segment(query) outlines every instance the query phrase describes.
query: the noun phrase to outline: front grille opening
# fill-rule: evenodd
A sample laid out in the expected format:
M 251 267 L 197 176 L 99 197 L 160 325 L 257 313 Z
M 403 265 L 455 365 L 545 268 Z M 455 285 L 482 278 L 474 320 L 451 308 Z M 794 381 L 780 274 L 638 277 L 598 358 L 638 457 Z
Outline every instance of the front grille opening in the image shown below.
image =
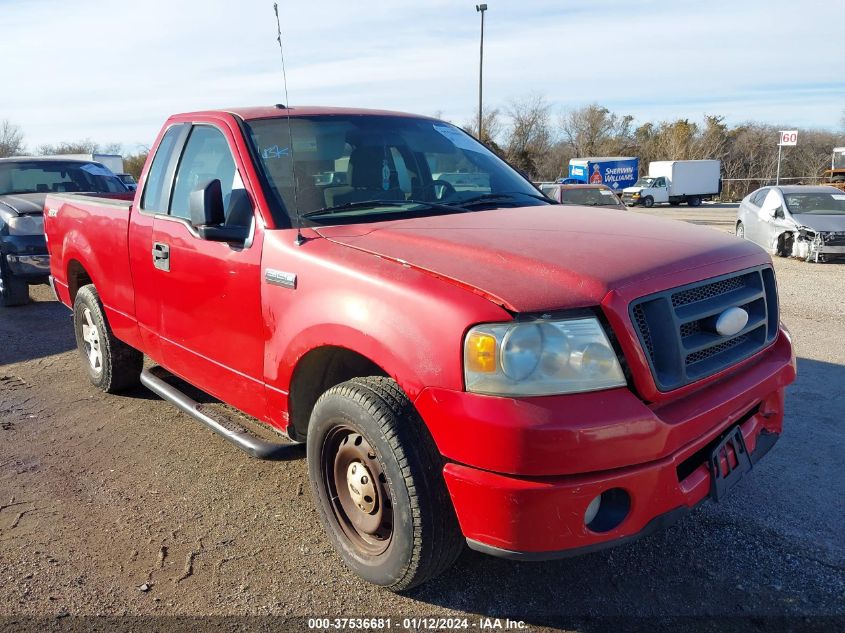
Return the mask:
M 673 307 L 678 307 L 692 303 L 705 300 L 743 288 L 753 282 L 753 278 L 756 273 L 750 273 L 750 274 L 733 277 L 673 294 L 672 297 L 672 303 Z
M 686 338 L 702 331 L 701 321 L 694 321 L 682 324 L 680 328 L 680 334 L 682 338 Z
M 707 463 L 713 450 L 730 432 L 737 424 L 742 425 L 759 412 L 760 406 L 758 403 L 742 416 L 737 422 L 726 429 L 717 437 L 678 465 L 676 469 L 678 481 L 681 482 L 688 477 L 703 464 Z
M 648 323 L 646 319 L 642 303 L 638 304 L 633 311 L 635 321 L 639 331 L 641 334 L 646 352 L 652 359 L 654 355 L 654 350 L 652 338 L 650 334 Z
M 713 346 L 693 353 L 686 356 L 685 364 L 689 365 L 700 362 L 718 354 L 731 349 L 749 340 L 749 334 L 743 334 Z

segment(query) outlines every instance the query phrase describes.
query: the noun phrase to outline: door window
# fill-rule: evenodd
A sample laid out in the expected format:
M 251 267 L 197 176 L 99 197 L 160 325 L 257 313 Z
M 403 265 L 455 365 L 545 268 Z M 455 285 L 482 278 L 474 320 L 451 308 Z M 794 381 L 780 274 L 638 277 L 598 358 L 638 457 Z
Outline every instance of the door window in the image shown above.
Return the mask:
M 167 130 L 160 143 L 157 150 L 147 177 L 141 201 L 141 208 L 148 211 L 159 212 L 167 212 L 167 196 L 170 187 L 166 187 L 167 171 L 174 148 L 183 129 L 183 125 L 176 125 Z
M 206 185 L 210 180 L 220 179 L 227 222 L 235 206 L 239 209 L 246 206 L 242 203 L 248 199 L 243 183 L 237 171 L 233 157 L 225 137 L 219 129 L 206 125 L 198 125 L 193 128 L 187 142 L 179 164 L 169 210 L 172 216 L 190 219 L 190 196 L 191 192 Z M 251 214 L 251 205 L 246 205 L 247 211 Z
M 751 203 L 758 207 L 761 207 L 769 190 L 768 187 L 760 190 L 755 194 L 751 197 Z

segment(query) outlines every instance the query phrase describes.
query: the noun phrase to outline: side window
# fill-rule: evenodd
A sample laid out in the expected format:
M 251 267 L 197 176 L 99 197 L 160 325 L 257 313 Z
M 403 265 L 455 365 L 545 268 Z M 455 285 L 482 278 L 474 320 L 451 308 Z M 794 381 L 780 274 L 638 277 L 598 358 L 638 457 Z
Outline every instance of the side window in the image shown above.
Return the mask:
M 235 164 L 225 136 L 216 128 L 206 125 L 196 125 L 191 132 L 182 155 L 177 171 L 173 193 L 170 205 L 170 214 L 174 216 L 189 219 L 190 215 L 189 201 L 191 192 L 214 179 L 220 179 L 228 219 L 234 200 L 242 200 L 245 195 L 244 186 L 236 170 Z
M 182 129 L 182 125 L 176 125 L 167 130 L 158 147 L 147 177 L 141 200 L 141 208 L 148 211 L 161 212 L 167 212 L 167 196 L 169 192 L 164 190 L 167 168 L 170 162 L 171 155 Z
M 769 191 L 767 187 L 757 192 L 751 199 L 751 203 L 758 207 L 761 207 L 766 196 Z

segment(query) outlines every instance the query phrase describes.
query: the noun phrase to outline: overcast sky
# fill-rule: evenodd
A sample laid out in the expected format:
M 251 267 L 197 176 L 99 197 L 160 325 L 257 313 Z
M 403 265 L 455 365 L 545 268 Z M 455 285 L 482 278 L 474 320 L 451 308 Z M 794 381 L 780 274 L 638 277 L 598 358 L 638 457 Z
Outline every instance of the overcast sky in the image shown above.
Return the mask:
M 792 127 L 840 128 L 845 101 L 845 81 L 838 65 L 844 52 L 841 19 L 833 19 L 831 0 L 704 0 L 578 0 L 488 0 L 485 35 L 485 104 L 500 106 L 527 93 L 541 93 L 559 110 L 596 102 L 641 121 L 723 114 L 732 124 L 752 119 Z M 23 129 L 27 146 L 87 138 L 103 143 L 150 144 L 168 114 L 198 109 L 282 102 L 284 97 L 271 0 L 176 0 L 106 1 L 84 0 L 0 0 L 0 120 L 9 119 Z M 344 0 L 280 1 L 291 103 L 388 108 L 441 116 L 458 124 L 471 119 L 476 113 L 479 21 L 474 2 L 461 0 Z

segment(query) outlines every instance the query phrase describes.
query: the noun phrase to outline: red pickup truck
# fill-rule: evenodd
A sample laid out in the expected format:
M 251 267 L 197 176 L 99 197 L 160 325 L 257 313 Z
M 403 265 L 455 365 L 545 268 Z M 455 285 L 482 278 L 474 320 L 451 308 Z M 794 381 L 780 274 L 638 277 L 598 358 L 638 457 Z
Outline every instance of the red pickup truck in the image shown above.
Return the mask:
M 555 205 L 513 169 L 460 129 L 435 119 L 391 112 L 278 106 L 173 115 L 156 140 L 132 202 L 81 194 L 49 195 L 45 204 L 53 289 L 72 311 L 79 350 L 92 384 L 110 393 L 142 383 L 254 456 L 268 457 L 304 441 L 314 497 L 329 538 L 347 565 L 368 581 L 401 591 L 449 568 L 465 544 L 482 552 L 523 561 L 587 553 L 636 538 L 674 521 L 707 498 L 721 499 L 774 444 L 782 430 L 785 388 L 796 376 L 790 337 L 780 323 L 775 278 L 769 256 L 755 245 L 709 229 L 612 210 Z M 186 383 L 284 434 L 286 442 L 271 442 L 192 397 Z

